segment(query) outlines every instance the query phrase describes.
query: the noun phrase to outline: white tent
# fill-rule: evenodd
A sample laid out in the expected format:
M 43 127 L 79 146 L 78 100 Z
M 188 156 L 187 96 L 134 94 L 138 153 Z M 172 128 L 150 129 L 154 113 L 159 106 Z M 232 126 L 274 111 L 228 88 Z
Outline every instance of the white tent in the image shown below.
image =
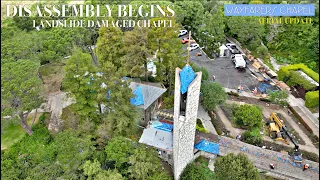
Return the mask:
M 168 151 L 172 151 L 173 149 L 173 136 L 172 132 L 169 132 L 157 129 L 151 126 L 148 128 L 144 129 L 143 133 L 139 141 L 139 143 L 143 143 L 160 149 Z
M 219 47 L 220 53 L 220 57 L 227 57 L 229 53 L 228 54 L 228 49 L 223 43 L 223 45 Z

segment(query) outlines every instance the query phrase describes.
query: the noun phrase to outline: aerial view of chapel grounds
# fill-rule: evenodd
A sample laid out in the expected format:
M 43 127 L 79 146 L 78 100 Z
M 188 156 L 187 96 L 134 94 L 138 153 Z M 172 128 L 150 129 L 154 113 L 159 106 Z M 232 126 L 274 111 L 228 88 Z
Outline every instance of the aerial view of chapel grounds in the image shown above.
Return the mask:
M 126 1 L 116 0 L 1 0 L 1 179 L 8 180 L 214 180 L 319 180 L 319 0 L 188 0 L 161 0 L 157 1 L 139 0 Z

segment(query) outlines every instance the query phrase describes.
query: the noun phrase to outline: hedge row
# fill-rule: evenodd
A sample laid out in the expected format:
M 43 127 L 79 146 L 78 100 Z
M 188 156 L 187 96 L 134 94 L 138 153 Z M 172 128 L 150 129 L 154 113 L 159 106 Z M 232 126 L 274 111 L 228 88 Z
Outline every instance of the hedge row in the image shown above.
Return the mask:
M 285 66 L 281 67 L 279 71 L 278 72 L 278 76 L 279 80 L 283 81 L 284 78 L 290 76 L 290 71 L 295 71 L 300 70 L 302 71 L 313 79 L 317 82 L 319 83 L 319 74 L 308 68 L 306 65 L 302 64 L 295 64 L 293 65 Z
M 303 78 L 298 72 L 294 71 L 290 71 L 288 80 L 286 81 L 287 85 L 293 87 L 291 86 L 295 86 L 299 85 L 303 87 L 307 90 L 311 90 L 315 88 L 316 86 L 317 85 L 313 84 L 309 81 Z
M 289 107 L 289 108 L 293 114 L 297 117 L 300 123 L 311 133 L 313 133 L 312 129 L 309 127 L 309 126 L 304 120 L 296 111 L 290 104 Z
M 307 92 L 305 96 L 305 100 L 306 98 L 305 103 L 306 107 L 310 108 L 319 106 L 319 91 L 309 91 L 311 92 Z

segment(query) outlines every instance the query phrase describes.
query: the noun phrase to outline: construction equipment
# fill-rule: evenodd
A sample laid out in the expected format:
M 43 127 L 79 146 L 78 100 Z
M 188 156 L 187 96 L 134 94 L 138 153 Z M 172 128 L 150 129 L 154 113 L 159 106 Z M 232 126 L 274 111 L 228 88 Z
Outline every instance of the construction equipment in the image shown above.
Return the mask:
M 280 120 L 277 116 L 275 112 L 272 112 L 269 118 L 272 121 L 267 123 L 269 126 L 270 137 L 279 141 L 281 141 L 288 145 L 289 145 L 289 142 L 286 140 L 289 139 L 294 145 L 294 151 L 292 156 L 294 161 L 294 162 L 301 163 L 302 161 L 301 153 L 299 151 L 299 146 L 292 136 L 288 131 L 287 127 L 283 124 L 283 120 Z

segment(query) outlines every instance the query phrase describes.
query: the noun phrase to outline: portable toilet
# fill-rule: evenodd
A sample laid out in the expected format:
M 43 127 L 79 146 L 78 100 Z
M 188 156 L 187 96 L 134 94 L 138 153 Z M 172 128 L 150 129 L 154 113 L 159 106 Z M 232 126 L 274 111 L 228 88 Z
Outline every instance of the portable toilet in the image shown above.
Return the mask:
M 223 44 L 223 45 L 219 47 L 220 53 L 220 57 L 229 57 L 230 56 L 230 52 L 228 48 Z

